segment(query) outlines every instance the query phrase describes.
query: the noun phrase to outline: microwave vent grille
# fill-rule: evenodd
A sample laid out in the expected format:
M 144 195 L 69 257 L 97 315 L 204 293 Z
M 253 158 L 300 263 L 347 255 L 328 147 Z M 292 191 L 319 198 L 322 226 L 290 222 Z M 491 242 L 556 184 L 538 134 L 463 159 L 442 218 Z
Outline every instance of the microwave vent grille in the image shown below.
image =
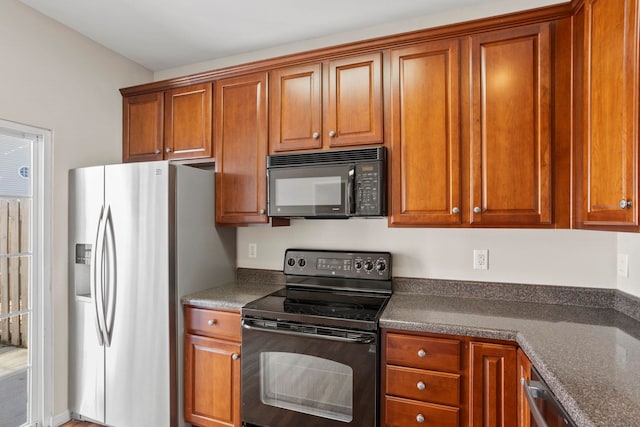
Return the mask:
M 324 151 L 304 153 L 273 155 L 267 157 L 267 168 L 291 166 L 315 165 L 372 161 L 384 160 L 386 155 L 385 147 L 376 147 L 374 148 L 369 148 L 348 150 Z

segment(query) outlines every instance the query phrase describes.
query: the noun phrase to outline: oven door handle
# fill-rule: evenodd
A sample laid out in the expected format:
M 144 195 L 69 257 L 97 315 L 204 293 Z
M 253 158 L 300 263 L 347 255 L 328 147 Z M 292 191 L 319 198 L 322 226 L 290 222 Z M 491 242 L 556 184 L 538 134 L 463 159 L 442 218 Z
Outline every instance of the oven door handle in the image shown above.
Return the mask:
M 311 334 L 302 332 L 285 330 L 254 325 L 256 324 L 250 319 L 242 319 L 241 324 L 244 329 L 251 330 L 270 332 L 287 335 L 303 337 L 314 337 L 319 339 L 323 339 L 358 344 L 369 344 L 376 341 L 376 335 L 373 334 L 369 335 L 369 334 L 356 337 L 344 337 L 327 335 Z
M 530 408 L 530 411 L 538 427 L 549 427 L 535 401 L 537 399 L 546 400 L 545 395 L 546 390 L 543 384 L 538 381 L 529 381 L 525 378 L 521 376 L 521 381 L 522 387 Z

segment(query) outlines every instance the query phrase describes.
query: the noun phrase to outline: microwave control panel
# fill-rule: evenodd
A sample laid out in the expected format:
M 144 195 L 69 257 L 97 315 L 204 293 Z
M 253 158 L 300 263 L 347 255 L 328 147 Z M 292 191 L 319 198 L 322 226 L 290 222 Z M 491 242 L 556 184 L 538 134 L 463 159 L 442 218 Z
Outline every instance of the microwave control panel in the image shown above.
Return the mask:
M 386 214 L 384 207 L 385 206 L 384 193 L 384 174 L 382 170 L 383 162 L 367 162 L 365 163 L 357 163 L 355 166 L 355 196 L 356 216 L 382 216 Z

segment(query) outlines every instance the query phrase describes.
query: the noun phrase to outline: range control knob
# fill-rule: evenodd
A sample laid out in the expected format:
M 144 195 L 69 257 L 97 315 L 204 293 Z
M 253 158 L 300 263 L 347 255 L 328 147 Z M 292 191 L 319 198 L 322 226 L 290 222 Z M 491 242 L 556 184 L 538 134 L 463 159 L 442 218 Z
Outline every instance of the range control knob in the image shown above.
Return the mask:
M 382 272 L 386 270 L 386 265 L 384 261 L 382 260 L 378 260 L 376 264 L 376 267 L 377 271 Z
M 306 263 L 305 259 L 301 258 L 298 261 L 298 265 L 299 267 L 303 267 L 307 264 Z
M 364 264 L 364 269 L 368 271 L 371 271 L 373 268 L 373 264 L 370 260 L 366 260 Z
M 290 258 L 287 260 L 287 264 L 291 267 L 295 266 L 296 262 L 294 258 Z
M 355 259 L 354 266 L 356 270 L 360 270 L 363 266 L 363 264 L 362 260 L 358 260 L 360 259 L 356 260 Z

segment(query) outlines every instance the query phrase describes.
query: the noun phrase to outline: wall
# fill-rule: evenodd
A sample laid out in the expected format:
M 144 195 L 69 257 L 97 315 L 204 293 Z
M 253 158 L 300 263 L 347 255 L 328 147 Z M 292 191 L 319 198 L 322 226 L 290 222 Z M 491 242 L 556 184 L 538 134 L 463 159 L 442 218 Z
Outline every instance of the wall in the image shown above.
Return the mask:
M 568 230 L 454 229 L 410 229 L 388 228 L 386 219 L 352 219 L 348 220 L 292 220 L 291 227 L 256 226 L 238 229 L 238 267 L 282 270 L 284 251 L 288 248 L 303 248 L 390 251 L 393 255 L 393 275 L 400 277 L 414 277 L 556 285 L 616 288 L 615 261 L 617 238 L 616 233 Z M 489 270 L 473 270 L 473 249 L 489 249 Z M 257 258 L 248 258 L 248 243 L 257 243 Z
M 493 1 L 484 1 L 480 4 L 451 11 L 438 13 L 356 30 L 302 41 L 276 47 L 198 63 L 180 67 L 159 71 L 154 74 L 154 80 L 162 80 L 254 61 L 305 51 L 388 35 L 413 31 L 492 16 L 567 2 L 562 0 L 495 0 Z
M 617 281 L 617 288 L 625 292 L 640 297 L 640 234 L 632 233 L 618 233 L 617 246 L 617 253 L 619 254 L 628 256 L 628 277 L 618 274 Z
M 67 170 L 75 167 L 121 161 L 122 124 L 121 99 L 118 88 L 152 81 L 151 72 L 38 13 L 15 0 L 0 0 L 0 54 L 3 62 L 0 68 L 0 118 L 53 130 L 53 226 L 53 263 L 52 270 L 54 400 L 53 405 L 54 414 L 59 414 L 67 410 Z

